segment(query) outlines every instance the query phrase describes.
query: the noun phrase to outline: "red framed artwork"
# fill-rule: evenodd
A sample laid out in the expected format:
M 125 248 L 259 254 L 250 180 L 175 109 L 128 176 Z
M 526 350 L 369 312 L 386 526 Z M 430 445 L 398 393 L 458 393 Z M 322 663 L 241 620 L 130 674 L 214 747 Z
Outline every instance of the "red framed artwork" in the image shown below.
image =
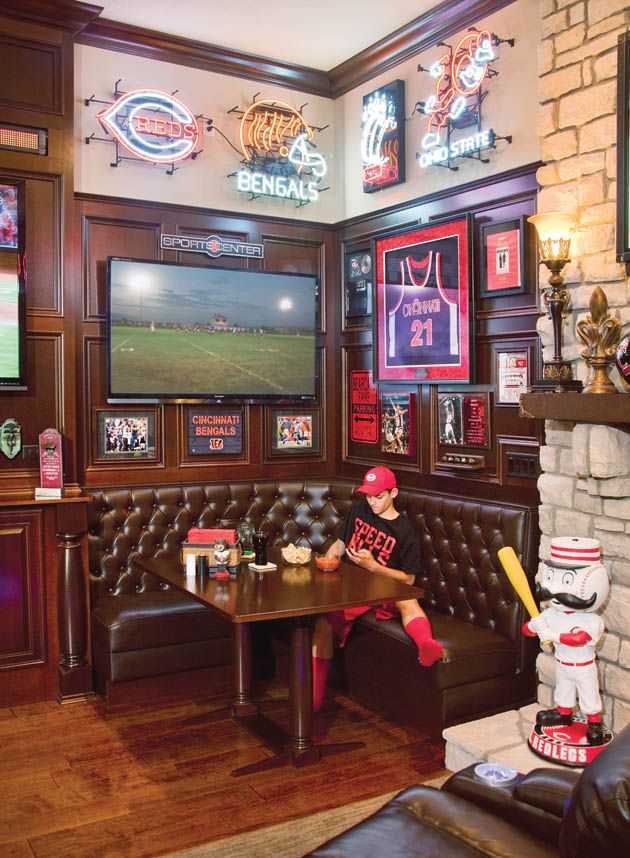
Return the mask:
M 384 235 L 373 240 L 372 256 L 375 267 L 374 359 L 376 381 L 472 382 L 472 298 L 470 270 L 471 218 L 467 215 L 456 219 L 435 221 Z
M 525 256 L 525 241 L 527 233 L 526 217 L 525 216 L 504 222 L 488 224 L 481 227 L 481 251 L 480 296 L 485 297 L 508 294 L 516 294 L 524 292 L 526 287 Z

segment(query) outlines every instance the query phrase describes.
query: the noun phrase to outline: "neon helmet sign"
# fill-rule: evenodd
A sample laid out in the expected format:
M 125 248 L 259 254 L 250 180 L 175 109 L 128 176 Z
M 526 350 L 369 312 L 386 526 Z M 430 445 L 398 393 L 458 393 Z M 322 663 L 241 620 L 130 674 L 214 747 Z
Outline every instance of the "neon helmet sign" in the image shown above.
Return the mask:
M 198 142 L 199 132 L 197 120 L 188 107 L 172 95 L 158 90 L 138 89 L 121 95 L 116 101 L 98 113 L 97 117 L 105 129 L 114 136 L 119 143 L 133 155 L 151 163 L 169 164 L 181 161 L 192 155 Z
M 309 125 L 300 111 L 286 102 L 273 99 L 262 99 L 251 104 L 243 113 L 240 120 L 239 136 L 240 146 L 244 158 L 237 174 L 237 186 L 239 191 L 257 196 L 262 195 L 291 199 L 301 204 L 317 200 L 319 195 L 317 184 L 327 172 L 326 159 L 316 151 L 312 141 L 315 135 L 315 129 Z

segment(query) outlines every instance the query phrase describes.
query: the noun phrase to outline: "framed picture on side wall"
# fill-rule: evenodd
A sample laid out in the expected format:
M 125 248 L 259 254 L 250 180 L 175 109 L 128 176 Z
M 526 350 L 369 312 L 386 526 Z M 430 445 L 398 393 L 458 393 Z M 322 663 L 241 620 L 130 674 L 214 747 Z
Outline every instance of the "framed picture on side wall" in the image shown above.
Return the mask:
M 369 250 L 347 252 L 345 256 L 345 273 L 344 281 L 345 289 L 344 310 L 346 319 L 350 319 L 370 316 L 372 312 L 372 260 Z
M 480 297 L 487 297 L 525 292 L 526 280 L 526 262 L 525 247 L 527 232 L 526 218 L 522 216 L 505 222 L 488 224 L 481 227 L 481 246 Z
M 374 353 L 374 373 L 376 381 L 451 382 L 469 383 L 473 377 L 472 355 L 472 304 L 470 250 L 471 231 L 469 215 L 454 219 L 434 221 L 425 225 L 402 229 L 373 239 L 372 255 L 375 272 Z
M 415 394 L 402 391 L 380 390 L 380 447 L 382 452 L 406 456 L 412 455 L 415 451 Z
M 630 32 L 625 32 L 618 37 L 617 64 L 617 209 L 616 240 L 617 261 L 626 263 L 626 270 L 630 271 Z

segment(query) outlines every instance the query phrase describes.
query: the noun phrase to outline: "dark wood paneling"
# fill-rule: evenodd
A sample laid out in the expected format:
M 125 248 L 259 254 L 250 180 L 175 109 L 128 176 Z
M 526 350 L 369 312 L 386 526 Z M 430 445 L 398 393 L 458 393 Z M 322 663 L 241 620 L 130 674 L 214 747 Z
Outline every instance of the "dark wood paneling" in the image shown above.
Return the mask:
M 42 511 L 22 511 L 0 510 L 0 554 L 2 558 L 0 569 L 0 612 L 2 619 L 0 626 L 0 682 L 4 670 L 32 665 L 44 664 L 46 657 L 46 636 L 44 602 L 44 588 L 42 554 Z
M 147 222 L 131 220 L 118 220 L 114 218 L 86 216 L 82 222 L 84 305 L 84 321 L 101 321 L 105 318 L 106 304 L 106 261 L 108 256 L 115 256 L 146 259 L 159 258 L 159 240 L 160 224 L 155 222 Z
M 265 244 L 264 269 L 316 274 L 320 282 L 320 330 L 318 346 L 321 366 L 319 384 L 320 452 L 312 457 L 323 474 L 332 472 L 335 448 L 329 437 L 335 430 L 334 418 L 325 407 L 327 392 L 337 384 L 329 358 L 334 352 L 335 325 L 325 334 L 327 310 L 326 291 L 334 281 L 328 271 L 335 271 L 333 232 L 331 227 L 258 218 L 248 218 L 167 205 L 133 203 L 89 197 L 78 197 L 76 207 L 76 223 L 82 225 L 82 273 L 84 305 L 89 310 L 78 321 L 82 356 L 77 388 L 83 414 L 79 443 L 84 485 L 147 484 L 220 480 L 228 470 L 231 479 L 250 478 L 269 474 L 265 436 L 269 412 L 267 407 L 251 406 L 246 409 L 245 449 L 242 457 L 192 457 L 188 456 L 185 421 L 181 405 L 167 404 L 161 407 L 163 426 L 163 447 L 158 461 L 129 464 L 124 462 L 94 463 L 94 409 L 107 405 L 104 315 L 105 307 L 105 259 L 109 254 L 140 258 L 176 258 L 176 253 L 159 251 L 159 232 L 207 236 L 215 233 Z M 179 262 L 185 264 L 258 267 L 260 262 L 226 258 L 210 260 L 205 254 L 181 253 Z M 288 456 L 279 461 L 272 457 L 274 474 L 285 477 L 302 476 L 304 457 Z
M 45 316 L 60 316 L 62 312 L 61 271 L 61 243 L 60 236 L 61 214 L 61 181 L 59 176 L 32 176 L 26 176 L 26 217 L 27 279 L 26 294 L 27 308 L 30 315 Z M 36 252 L 27 252 L 32 247 Z
M 39 23 L 71 32 L 77 32 L 84 28 L 88 23 L 102 11 L 102 7 L 77 0 L 23 0 L 8 2 L 1 0 L 0 5 L 0 12 L 13 16 L 20 19 Z
M 61 81 L 61 55 L 59 47 L 4 36 L 0 34 L 0 54 L 2 58 L 2 73 L 0 77 L 0 103 L 10 107 L 27 109 L 42 112 L 61 113 L 63 105 Z
M 447 385 L 411 384 L 403 386 L 408 392 L 417 394 L 418 411 L 417 440 L 417 463 L 412 465 L 413 476 L 404 472 L 410 470 L 408 462 L 381 453 L 379 444 L 359 444 L 351 441 L 349 430 L 349 373 L 354 369 L 373 369 L 371 319 L 360 326 L 338 325 L 342 372 L 342 385 L 337 410 L 342 416 L 338 472 L 357 479 L 365 466 L 382 463 L 394 468 L 403 484 L 480 498 L 491 497 L 514 500 L 516 491 L 523 502 L 537 503 L 535 480 L 520 480 L 509 475 L 505 466 L 505 447 L 498 438 L 521 439 L 528 452 L 537 451 L 541 436 L 541 425 L 535 421 L 523 421 L 516 406 L 496 406 L 496 348 L 519 348 L 525 343 L 532 357 L 539 352 L 536 324 L 540 314 L 535 264 L 529 266 L 529 276 L 524 293 L 480 299 L 479 271 L 481 228 L 484 224 L 499 222 L 534 213 L 536 196 L 535 165 L 410 202 L 401 207 L 388 209 L 346 222 L 338 231 L 340 257 L 346 249 L 369 248 L 371 238 L 392 229 L 442 216 L 470 212 L 473 216 L 473 282 L 475 375 L 471 385 L 457 386 L 458 392 L 489 392 L 491 441 L 489 449 L 458 448 L 457 452 L 484 455 L 484 467 L 478 471 L 446 470 L 436 466 L 444 451 L 437 433 L 437 391 L 456 389 Z M 529 244 L 530 257 L 535 255 L 535 244 Z M 379 391 L 387 388 L 387 383 L 380 382 Z

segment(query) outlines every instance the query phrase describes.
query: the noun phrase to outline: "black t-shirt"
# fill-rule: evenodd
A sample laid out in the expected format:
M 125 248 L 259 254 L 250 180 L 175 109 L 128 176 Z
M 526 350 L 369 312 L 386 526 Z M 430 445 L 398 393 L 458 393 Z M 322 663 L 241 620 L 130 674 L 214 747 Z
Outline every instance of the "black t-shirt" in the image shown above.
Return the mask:
M 400 570 L 408 574 L 417 575 L 421 570 L 420 558 L 421 554 L 419 534 L 415 525 L 402 515 L 394 519 L 385 519 L 374 514 L 366 500 L 357 498 L 353 503 L 348 515 L 339 527 L 337 537 L 343 541 L 346 546 L 358 550 L 365 547 L 380 564 L 389 568 Z

